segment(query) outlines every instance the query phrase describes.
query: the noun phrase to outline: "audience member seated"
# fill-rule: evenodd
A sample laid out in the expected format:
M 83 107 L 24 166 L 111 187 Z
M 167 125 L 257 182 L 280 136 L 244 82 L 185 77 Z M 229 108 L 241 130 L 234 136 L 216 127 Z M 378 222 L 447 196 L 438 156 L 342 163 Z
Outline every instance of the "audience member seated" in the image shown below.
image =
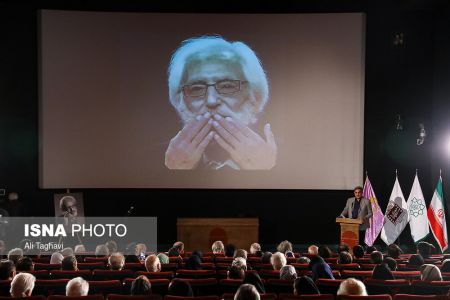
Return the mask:
M 89 283 L 81 277 L 77 277 L 72 279 L 67 283 L 66 288 L 66 296 L 72 297 L 87 296 L 89 291 Z
M 67 256 L 62 260 L 61 267 L 62 270 L 74 271 L 78 271 L 77 262 L 77 260 L 75 256 Z
M 74 249 L 74 254 L 78 255 L 80 254 L 84 254 L 86 251 L 85 246 L 81 244 L 79 244 L 75 246 Z
M 338 248 L 338 253 L 345 252 L 343 251 L 347 252 L 350 252 L 350 249 L 348 245 L 344 243 L 342 244 L 340 244 Z
M 234 300 L 260 300 L 260 295 L 257 289 L 254 285 L 250 284 L 244 284 L 239 287 L 234 297 Z
M 247 269 L 247 264 L 245 259 L 241 257 L 237 257 L 233 260 L 232 265 L 232 266 L 243 269 L 245 272 Z
M 234 254 L 233 257 L 234 258 L 240 257 L 246 260 L 247 260 L 247 251 L 243 249 L 237 249 Z
M 63 259 L 64 259 L 63 255 L 59 252 L 55 252 L 51 255 L 50 264 L 61 264 Z
M 414 254 L 412 255 L 411 255 L 407 263 L 407 266 L 410 267 L 419 267 L 423 265 L 424 264 L 424 260 L 422 256 L 419 254 Z
M 370 255 L 370 260 L 371 264 L 381 264 L 383 260 L 383 254 L 379 251 L 373 251 Z
M 159 258 L 161 264 L 168 264 L 169 262 L 169 257 L 164 253 L 160 253 L 156 256 Z
M 370 254 L 375 251 L 377 251 L 377 248 L 374 246 L 368 246 L 366 249 L 366 254 Z
M 145 259 L 145 253 L 147 252 L 147 248 L 145 244 L 141 243 L 137 243 L 135 247 L 135 256 L 143 260 L 144 257 Z
M 11 297 L 16 298 L 24 297 L 28 297 L 32 295 L 32 292 L 34 288 L 36 277 L 29 273 L 18 273 L 13 279 L 11 283 L 10 291 Z
M 20 248 L 12 248 L 8 253 L 8 257 L 7 255 L 8 260 L 12 261 L 15 265 L 19 259 L 23 257 L 23 250 Z
M 230 266 L 227 272 L 227 278 L 230 279 L 239 279 L 244 280 L 245 276 L 245 271 L 243 268 L 236 266 Z
M 392 258 L 394 259 L 398 259 L 403 252 L 400 247 L 396 244 L 392 244 L 388 246 L 387 251 L 387 256 Z
M 359 280 L 352 278 L 348 278 L 341 283 L 337 292 L 338 297 L 339 295 L 345 295 L 366 296 L 368 296 L 365 285 Z
M 441 270 L 441 272 L 450 272 L 450 259 L 445 259 L 444 261 L 443 259 Z
M 273 254 L 271 252 L 267 251 L 268 252 L 264 252 L 261 258 L 261 263 L 266 264 L 272 263 L 271 262 L 271 258 Z
M 169 249 L 168 254 L 168 256 L 171 257 L 180 256 L 184 254 L 184 243 L 180 241 L 178 241 L 173 244 L 173 246 Z
M 225 256 L 228 257 L 234 257 L 234 254 L 236 250 L 236 246 L 232 244 L 227 244 L 225 247 Z
M 320 292 L 318 288 L 314 282 L 310 277 L 306 276 L 302 276 L 297 278 L 294 282 L 293 286 L 295 295 L 305 295 L 316 294 L 320 294 Z
M 320 278 L 329 279 L 335 279 L 332 273 L 332 271 L 329 265 L 325 262 L 323 258 L 319 256 L 316 256 L 311 258 L 311 263 L 310 261 L 309 267 L 312 271 L 312 279 L 315 281 Z
M 265 287 L 258 273 L 248 273 L 248 271 L 245 275 L 245 277 L 243 283 L 246 284 L 250 284 L 256 287 L 257 291 L 261 294 L 264 294 L 265 292 Z
M 111 254 L 108 259 L 108 263 L 109 269 L 114 270 L 122 270 L 124 266 L 125 262 L 125 256 L 118 252 L 115 252 Z
M 95 250 L 95 256 L 98 257 L 105 257 L 109 256 L 109 251 L 106 245 L 102 244 L 100 245 L 98 245 Z
M 421 258 L 427 259 L 429 258 L 432 251 L 432 248 L 433 246 L 427 242 L 422 241 L 417 244 L 417 254 L 419 254 L 423 257 Z
M 258 253 L 256 252 L 261 252 L 261 250 L 262 252 L 261 247 L 259 243 L 253 243 L 252 245 L 251 243 L 250 249 L 250 253 L 255 255 Z
M 114 253 L 118 252 L 118 247 L 117 243 L 113 240 L 110 240 L 105 243 L 105 244 L 108 249 L 109 253 Z
M 295 258 L 295 254 L 291 251 L 287 251 L 285 254 L 285 257 L 288 258 Z
M 138 256 L 135 255 L 136 245 L 138 245 L 134 242 L 130 242 L 132 243 L 127 244 L 125 248 L 125 262 L 128 263 L 137 263 L 141 262 Z
M 329 247 L 322 245 L 320 247 L 319 245 L 318 251 L 318 255 L 325 259 L 326 258 L 330 258 L 332 254 L 332 252 Z
M 310 258 L 309 258 L 305 256 L 301 256 L 303 257 L 299 257 L 296 262 L 300 264 L 309 264 L 310 262 Z
M 168 289 L 168 295 L 176 296 L 189 297 L 193 297 L 193 291 L 191 286 L 190 283 L 184 280 L 175 278 L 170 283 Z
M 277 247 L 277 251 L 283 253 L 281 254 L 285 254 L 287 251 L 291 251 L 292 253 L 293 249 L 292 245 L 289 241 L 285 240 L 284 239 Z
M 356 259 L 359 259 L 364 257 L 364 250 L 363 246 L 359 245 L 355 245 L 353 248 L 353 254 Z
M 63 257 L 73 256 L 74 254 L 74 252 L 72 248 L 68 247 L 64 248 L 62 251 L 61 249 L 61 255 L 62 253 Z
M 1 260 L 0 263 L 0 280 L 12 280 L 16 274 L 16 267 L 12 261 L 10 260 Z
M 391 271 L 396 271 L 397 269 L 397 262 L 394 258 L 390 257 L 385 257 L 383 261 L 384 264 L 387 264 Z
M 396 279 L 392 273 L 391 270 L 387 264 L 382 263 L 374 267 L 373 271 L 372 276 L 373 279 L 390 280 Z
M 215 241 L 212 245 L 211 249 L 213 253 L 213 254 L 217 255 L 218 254 L 224 254 L 225 250 L 225 247 L 222 241 Z
M 285 255 L 281 252 L 277 252 L 271 256 L 271 263 L 273 267 L 274 270 L 279 270 L 284 266 L 286 265 L 287 261 Z
M 318 255 L 318 251 L 319 247 L 315 245 L 312 245 L 308 247 L 308 254 L 311 255 Z
M 337 264 L 351 264 L 352 262 L 352 257 L 350 253 L 346 251 L 341 251 L 339 254 L 337 261 Z
M 149 255 L 145 260 L 145 265 L 147 272 L 160 272 L 161 270 L 161 264 L 159 258 L 155 255 Z
M 441 281 L 443 280 L 440 269 L 435 265 L 429 264 L 423 264 L 420 268 L 421 276 L 421 280 L 424 281 Z
M 193 253 L 188 259 L 186 262 L 185 267 L 186 269 L 193 270 L 200 270 L 202 269 L 201 262 L 202 264 L 202 260 L 200 256 Z
M 132 296 L 141 295 L 148 295 L 152 293 L 151 288 L 151 284 L 147 277 L 143 275 L 141 275 L 136 278 L 132 283 L 130 292 Z
M 297 277 L 296 269 L 293 266 L 289 265 L 284 265 L 280 270 L 280 279 L 285 280 L 295 280 Z
M 34 265 L 33 261 L 30 257 L 26 256 L 18 260 L 16 267 L 17 272 L 29 272 L 34 271 Z

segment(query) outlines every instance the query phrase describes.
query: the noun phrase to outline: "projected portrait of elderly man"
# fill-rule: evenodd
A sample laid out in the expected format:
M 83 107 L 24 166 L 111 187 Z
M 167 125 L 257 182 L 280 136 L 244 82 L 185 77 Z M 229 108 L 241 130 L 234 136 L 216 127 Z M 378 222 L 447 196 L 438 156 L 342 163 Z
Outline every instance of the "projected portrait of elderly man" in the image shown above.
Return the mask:
M 169 95 L 171 103 L 182 120 L 183 128 L 171 140 L 165 155 L 165 164 L 170 169 L 190 169 L 203 167 L 209 169 L 219 169 L 226 165 L 234 169 L 257 170 L 267 170 L 276 166 L 277 146 L 269 123 L 264 125 L 264 137 L 251 128 L 256 123 L 258 115 L 262 112 L 268 100 L 268 81 L 259 59 L 249 46 L 241 42 L 230 42 L 215 36 L 207 36 L 185 40 L 172 56 L 168 72 Z

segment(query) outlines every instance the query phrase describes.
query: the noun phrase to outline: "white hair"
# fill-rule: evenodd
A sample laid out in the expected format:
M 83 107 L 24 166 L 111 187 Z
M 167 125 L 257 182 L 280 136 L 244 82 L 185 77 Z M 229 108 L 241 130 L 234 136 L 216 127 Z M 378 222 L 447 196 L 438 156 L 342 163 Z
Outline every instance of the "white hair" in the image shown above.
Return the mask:
M 64 248 L 62 251 L 61 249 L 61 254 L 65 257 L 69 256 L 73 256 L 74 254 L 74 252 L 72 248 L 71 247 L 68 247 Z
M 279 270 L 284 266 L 287 264 L 287 260 L 284 254 L 280 252 L 277 252 L 273 254 L 270 259 L 272 265 L 274 269 L 275 270 Z
M 244 258 L 240 257 L 236 257 L 232 262 L 232 266 L 234 266 L 238 268 L 240 268 L 244 270 L 247 270 L 247 266 L 246 261 Z
M 237 291 L 234 297 L 234 300 L 260 300 L 260 295 L 258 291 L 254 285 L 250 284 L 242 284 Z
M 349 295 L 366 296 L 368 295 L 364 283 L 354 278 L 349 278 L 343 281 L 342 281 L 337 292 L 337 295 Z
M 89 289 L 89 283 L 81 277 L 77 277 L 72 279 L 67 283 L 66 288 L 66 296 L 84 296 L 88 295 Z
M 110 255 L 108 259 L 108 262 L 111 268 L 112 269 L 117 270 L 121 270 L 123 267 L 125 263 L 125 256 L 118 252 L 115 252 Z
M 10 293 L 12 297 L 24 297 L 29 296 L 31 295 L 34 288 L 36 277 L 29 273 L 18 273 L 13 279 L 11 283 Z
M 23 257 L 23 250 L 20 248 L 12 248 L 8 253 L 8 259 L 14 261 L 16 263 L 19 258 Z
M 55 252 L 51 255 L 50 264 L 61 264 L 63 259 L 64 259 L 63 255 L 59 252 Z
M 255 243 L 251 244 L 250 248 L 250 252 L 251 254 L 255 254 L 257 251 L 261 251 L 261 247 L 259 243 Z
M 280 270 L 280 279 L 287 280 L 294 280 L 297 278 L 297 274 L 296 270 L 293 266 L 289 265 L 284 265 Z
M 219 253 L 223 253 L 224 251 L 224 245 L 222 241 L 215 241 L 212 245 L 212 252 L 215 254 Z
M 253 50 L 243 42 L 230 42 L 219 36 L 203 36 L 192 38 L 185 40 L 172 56 L 168 70 L 168 75 L 169 97 L 171 103 L 185 123 L 196 116 L 189 110 L 184 101 L 181 88 L 184 83 L 186 75 L 186 66 L 194 62 L 203 62 L 211 60 L 218 61 L 225 61 L 239 65 L 245 80 L 249 82 L 250 90 L 250 97 L 253 97 L 253 105 L 257 103 L 256 114 L 261 112 L 267 102 L 269 90 L 267 78 L 260 61 Z M 255 123 L 256 119 L 253 114 L 248 121 L 248 123 Z

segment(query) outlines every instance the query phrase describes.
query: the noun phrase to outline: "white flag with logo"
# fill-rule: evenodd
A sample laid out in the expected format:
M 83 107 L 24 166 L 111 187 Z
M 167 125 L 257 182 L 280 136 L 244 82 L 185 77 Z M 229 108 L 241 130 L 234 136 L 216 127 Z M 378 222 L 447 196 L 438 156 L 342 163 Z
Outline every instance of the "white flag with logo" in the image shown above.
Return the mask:
M 408 212 L 407 205 L 400 186 L 397 176 L 394 185 L 387 208 L 385 214 L 384 224 L 382 230 L 381 235 L 381 239 L 388 245 L 393 244 L 404 229 L 409 221 L 408 216 Z
M 427 210 L 422 191 L 418 178 L 417 173 L 414 180 L 414 181 L 407 203 L 408 210 L 411 235 L 415 243 L 425 238 L 429 233 L 428 219 L 427 214 Z

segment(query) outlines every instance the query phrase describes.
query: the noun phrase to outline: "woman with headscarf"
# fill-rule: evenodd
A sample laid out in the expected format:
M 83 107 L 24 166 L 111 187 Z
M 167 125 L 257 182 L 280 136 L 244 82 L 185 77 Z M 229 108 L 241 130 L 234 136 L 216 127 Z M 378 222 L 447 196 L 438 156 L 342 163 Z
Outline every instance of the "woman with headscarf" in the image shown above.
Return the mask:
M 320 294 L 320 292 L 313 280 L 310 277 L 306 276 L 301 276 L 296 279 L 293 286 L 295 295 L 305 295 L 316 294 Z
M 395 279 L 394 275 L 392 274 L 391 270 L 388 266 L 388 265 L 383 263 L 374 267 L 372 275 L 373 280 L 374 279 L 391 280 Z
M 265 292 L 265 288 L 263 283 L 258 273 L 253 272 L 249 272 L 247 273 L 246 274 L 243 283 L 244 284 L 250 284 L 254 285 L 260 294 L 264 294 Z

